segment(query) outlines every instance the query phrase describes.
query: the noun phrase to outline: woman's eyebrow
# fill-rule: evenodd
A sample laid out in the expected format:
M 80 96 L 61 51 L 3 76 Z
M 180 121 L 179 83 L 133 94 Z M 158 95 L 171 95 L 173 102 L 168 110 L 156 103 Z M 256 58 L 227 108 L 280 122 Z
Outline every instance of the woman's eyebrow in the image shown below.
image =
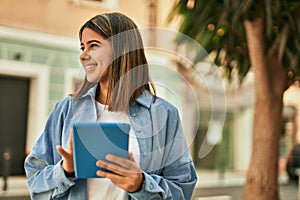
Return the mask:
M 101 44 L 103 43 L 98 40 L 90 40 L 86 42 L 88 43 L 86 44 L 95 43 L 93 42 L 100 44 Z M 79 44 L 84 45 L 82 42 Z

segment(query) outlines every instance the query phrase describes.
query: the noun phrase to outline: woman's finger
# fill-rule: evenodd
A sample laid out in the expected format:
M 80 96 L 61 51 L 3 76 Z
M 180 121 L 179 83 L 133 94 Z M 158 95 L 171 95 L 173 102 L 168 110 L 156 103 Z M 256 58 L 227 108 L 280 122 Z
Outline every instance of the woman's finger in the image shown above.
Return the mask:
M 130 152 L 129 151 L 128 156 L 130 160 L 135 162 L 135 160 L 133 156 L 133 154 L 134 153 Z
M 65 159 L 67 159 L 69 157 L 69 153 L 65 151 L 62 147 L 63 146 L 57 145 L 56 148 L 59 154 Z
M 131 164 L 135 167 L 128 167 L 128 165 L 124 166 L 123 166 L 109 162 L 103 161 L 104 160 L 100 160 L 95 164 L 99 167 L 104 168 L 114 172 L 114 173 L 118 174 L 122 176 L 126 176 L 131 173 L 140 173 L 141 171 L 139 167 L 134 166 L 135 164 L 136 163 Z
M 73 151 L 72 135 L 72 129 L 70 129 L 68 143 L 68 149 L 71 154 Z
M 119 175 L 124 176 L 129 173 L 130 173 L 129 169 L 124 168 L 118 165 L 100 160 L 98 161 L 97 161 L 96 165 L 99 167 L 104 168 L 115 173 Z
M 110 154 L 109 153 L 106 157 L 106 159 L 110 162 L 114 163 L 123 167 L 124 168 L 131 170 L 136 170 L 137 168 L 137 164 L 133 161 L 129 159 L 125 158 Z

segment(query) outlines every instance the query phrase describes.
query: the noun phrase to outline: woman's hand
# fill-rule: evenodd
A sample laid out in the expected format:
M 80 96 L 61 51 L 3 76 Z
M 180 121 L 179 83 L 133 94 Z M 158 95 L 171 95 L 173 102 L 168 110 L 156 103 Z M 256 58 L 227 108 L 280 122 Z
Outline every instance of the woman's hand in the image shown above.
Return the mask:
M 69 134 L 68 145 L 68 149 L 67 151 L 62 148 L 62 146 L 58 145 L 56 148 L 58 152 L 62 157 L 63 158 L 62 165 L 62 166 L 64 170 L 67 174 L 72 174 L 74 171 L 73 153 L 72 136 L 72 129 L 71 129 Z
M 113 184 L 122 189 L 128 192 L 136 192 L 140 190 L 141 190 L 143 184 L 144 178 L 139 165 L 135 162 L 133 156 L 131 152 L 129 152 L 129 159 L 124 158 L 109 154 L 105 157 L 109 162 L 101 160 L 97 161 L 96 165 L 99 167 L 107 169 L 111 171 L 111 172 L 100 170 L 97 171 L 97 175 L 106 178 L 110 179 Z

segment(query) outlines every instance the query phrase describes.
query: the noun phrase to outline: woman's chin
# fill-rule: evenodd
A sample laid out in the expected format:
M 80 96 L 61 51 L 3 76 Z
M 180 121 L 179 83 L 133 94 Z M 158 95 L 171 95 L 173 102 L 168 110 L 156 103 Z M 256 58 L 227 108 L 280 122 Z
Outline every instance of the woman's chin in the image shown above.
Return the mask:
M 87 81 L 91 83 L 95 83 L 99 82 L 99 78 L 87 77 Z

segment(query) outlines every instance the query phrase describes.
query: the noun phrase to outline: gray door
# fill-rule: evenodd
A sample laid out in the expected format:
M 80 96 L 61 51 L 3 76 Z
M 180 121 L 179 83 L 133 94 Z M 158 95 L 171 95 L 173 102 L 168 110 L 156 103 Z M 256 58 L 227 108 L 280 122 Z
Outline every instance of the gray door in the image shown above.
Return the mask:
M 27 126 L 28 102 L 29 96 L 29 91 L 30 79 L 17 77 L 0 75 L 0 175 L 4 174 L 4 169 L 7 168 L 7 164 L 9 164 L 8 171 L 9 175 L 25 175 L 23 165 L 25 155 L 26 134 Z M 5 162 L 4 159 L 10 157 L 9 162 Z

